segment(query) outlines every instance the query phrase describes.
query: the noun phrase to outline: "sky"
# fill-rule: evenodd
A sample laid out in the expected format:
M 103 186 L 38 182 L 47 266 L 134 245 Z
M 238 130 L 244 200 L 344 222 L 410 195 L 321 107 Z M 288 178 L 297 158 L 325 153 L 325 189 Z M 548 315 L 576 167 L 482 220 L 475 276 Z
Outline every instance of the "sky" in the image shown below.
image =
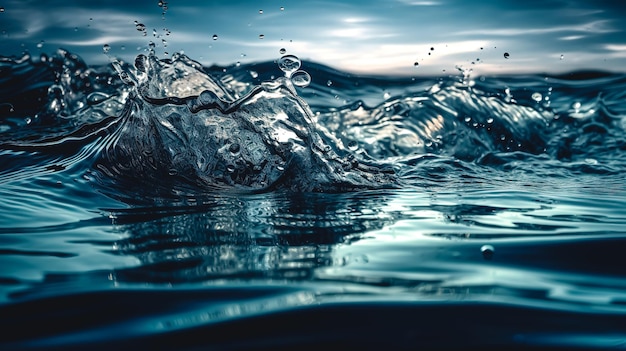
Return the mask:
M 109 46 L 108 55 L 132 62 L 135 56 L 146 51 L 151 40 L 160 58 L 181 51 L 206 65 L 224 65 L 275 60 L 281 56 L 281 49 L 302 59 L 318 62 L 348 72 L 379 75 L 437 75 L 462 69 L 471 69 L 479 74 L 518 73 L 561 73 L 587 69 L 626 72 L 626 2 L 600 0 L 490 0 L 476 1 L 454 0 L 322 1 L 195 1 L 171 0 L 161 7 L 158 0 L 56 1 L 12 0 L 0 0 L 0 56 L 18 56 L 26 50 L 33 54 L 51 54 L 58 48 L 64 48 L 81 56 L 90 65 L 106 64 L 110 58 L 102 51 L 105 44 Z

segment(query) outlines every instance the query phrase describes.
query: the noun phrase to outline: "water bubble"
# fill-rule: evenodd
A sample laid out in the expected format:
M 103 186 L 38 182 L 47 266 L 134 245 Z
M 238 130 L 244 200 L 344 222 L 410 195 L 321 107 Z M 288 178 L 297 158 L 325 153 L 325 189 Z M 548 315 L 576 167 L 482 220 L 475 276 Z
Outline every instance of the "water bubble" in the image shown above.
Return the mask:
M 264 34 L 260 34 L 259 37 L 259 39 L 264 39 L 265 35 L 264 37 Z
M 304 87 L 308 86 L 311 82 L 311 78 L 309 74 L 304 71 L 300 70 L 295 72 L 294 72 L 292 76 L 291 75 L 291 80 L 294 85 L 300 87 Z
M 534 92 L 531 96 L 531 97 L 534 101 L 539 102 L 542 100 L 542 95 L 540 93 L 536 92 Z
M 507 52 L 504 53 L 504 58 L 507 59 L 510 57 L 510 54 Z
M 279 51 L 280 54 L 285 54 L 286 53 L 286 49 L 285 48 L 281 48 Z
M 215 33 L 212 37 L 213 40 L 217 40 L 218 39 L 218 35 L 216 34 Z
M 110 50 L 110 45 L 108 44 L 104 44 L 103 46 L 103 50 L 104 54 L 108 54 Z
M 491 260 L 493 257 L 495 249 L 494 248 L 492 245 L 483 245 L 480 249 L 484 259 L 489 260 Z
M 285 74 L 288 79 L 292 74 L 300 68 L 301 62 L 299 58 L 293 55 L 285 55 L 280 58 L 277 62 L 279 67 Z

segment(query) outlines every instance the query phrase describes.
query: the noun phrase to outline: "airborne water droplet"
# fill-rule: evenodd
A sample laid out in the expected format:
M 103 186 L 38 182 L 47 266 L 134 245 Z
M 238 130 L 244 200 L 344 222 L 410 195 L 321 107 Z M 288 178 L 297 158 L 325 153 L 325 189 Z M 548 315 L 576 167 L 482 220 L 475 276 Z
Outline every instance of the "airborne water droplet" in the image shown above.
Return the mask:
M 285 54 L 286 53 L 286 49 L 285 48 L 281 48 L 279 51 L 280 54 Z
M 264 37 L 264 34 L 260 34 L 259 37 L 259 39 L 264 39 L 265 35 Z
M 504 58 L 507 59 L 510 57 L 510 54 L 507 52 L 504 53 Z
M 493 246 L 491 245 L 483 245 L 480 249 L 484 259 L 489 260 L 490 260 L 493 258 L 494 252 L 495 251 Z
M 263 9 L 259 10 L 259 14 L 263 14 L 263 10 L 261 10 Z
M 309 85 L 311 81 L 311 77 L 310 76 L 307 72 L 300 70 L 295 72 L 294 72 L 292 76 L 291 75 L 291 80 L 294 85 L 300 87 L 305 87 Z
M 414 66 L 416 67 L 420 64 L 417 62 L 418 61 L 414 62 Z
M 108 44 L 104 44 L 103 46 L 103 50 L 104 54 L 108 54 L 110 50 L 110 45 Z
M 285 73 L 285 77 L 289 78 L 292 74 L 300 68 L 301 62 L 299 58 L 293 55 L 285 55 L 280 58 L 277 63 L 280 69 Z
M 5 8 L 4 7 L 0 7 L 0 13 L 4 13 L 5 12 Z
M 218 35 L 216 34 L 215 33 L 212 37 L 213 40 L 217 40 L 218 39 Z
M 531 97 L 534 101 L 539 102 L 542 100 L 542 95 L 540 93 L 536 92 L 532 94 Z
M 560 60 L 563 60 L 564 59 L 564 55 L 560 55 Z

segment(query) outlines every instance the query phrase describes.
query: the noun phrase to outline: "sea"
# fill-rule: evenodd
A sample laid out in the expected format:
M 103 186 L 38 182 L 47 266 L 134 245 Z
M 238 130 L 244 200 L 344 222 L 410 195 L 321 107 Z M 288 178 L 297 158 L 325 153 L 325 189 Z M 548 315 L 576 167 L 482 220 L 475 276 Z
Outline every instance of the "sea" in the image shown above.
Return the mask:
M 0 350 L 285 350 L 337 348 L 368 350 L 541 350 L 626 349 L 626 74 L 593 69 L 559 73 L 478 74 L 461 67 L 434 75 L 359 74 L 324 63 L 301 59 L 291 51 L 277 53 L 274 60 L 208 65 L 180 51 L 166 55 L 150 44 L 128 62 L 110 55 L 106 64 L 92 64 L 76 53 L 59 47 L 47 53 L 3 53 L 0 61 Z M 108 44 L 96 50 L 109 54 Z

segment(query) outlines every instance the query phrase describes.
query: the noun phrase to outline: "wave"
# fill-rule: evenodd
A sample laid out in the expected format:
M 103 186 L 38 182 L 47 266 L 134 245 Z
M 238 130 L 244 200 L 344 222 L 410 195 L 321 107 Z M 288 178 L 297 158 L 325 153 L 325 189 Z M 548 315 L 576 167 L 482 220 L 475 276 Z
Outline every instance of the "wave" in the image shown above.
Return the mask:
M 160 61 L 153 52 L 139 55 L 132 66 L 114 59 L 109 67 L 89 67 L 79 56 L 60 49 L 54 56 L 2 58 L 0 88 L 4 101 L 0 102 L 0 148 L 7 162 L 0 174 L 0 183 L 24 176 L 25 157 L 39 159 L 35 164 L 28 162 L 33 174 L 82 168 L 93 183 L 114 197 L 150 197 L 230 191 L 256 192 L 282 188 L 297 191 L 348 191 L 361 188 L 402 187 L 417 185 L 438 171 L 478 173 L 485 169 L 515 170 L 559 177 L 570 173 L 619 174 L 625 169 L 624 158 L 626 121 L 622 105 L 625 76 L 590 71 L 561 76 L 472 77 L 469 71 L 460 70 L 457 76 L 416 78 L 355 76 L 313 63 L 302 64 L 298 58 L 288 54 L 276 62 L 208 68 L 181 53 Z M 139 184 L 145 193 L 136 193 Z

